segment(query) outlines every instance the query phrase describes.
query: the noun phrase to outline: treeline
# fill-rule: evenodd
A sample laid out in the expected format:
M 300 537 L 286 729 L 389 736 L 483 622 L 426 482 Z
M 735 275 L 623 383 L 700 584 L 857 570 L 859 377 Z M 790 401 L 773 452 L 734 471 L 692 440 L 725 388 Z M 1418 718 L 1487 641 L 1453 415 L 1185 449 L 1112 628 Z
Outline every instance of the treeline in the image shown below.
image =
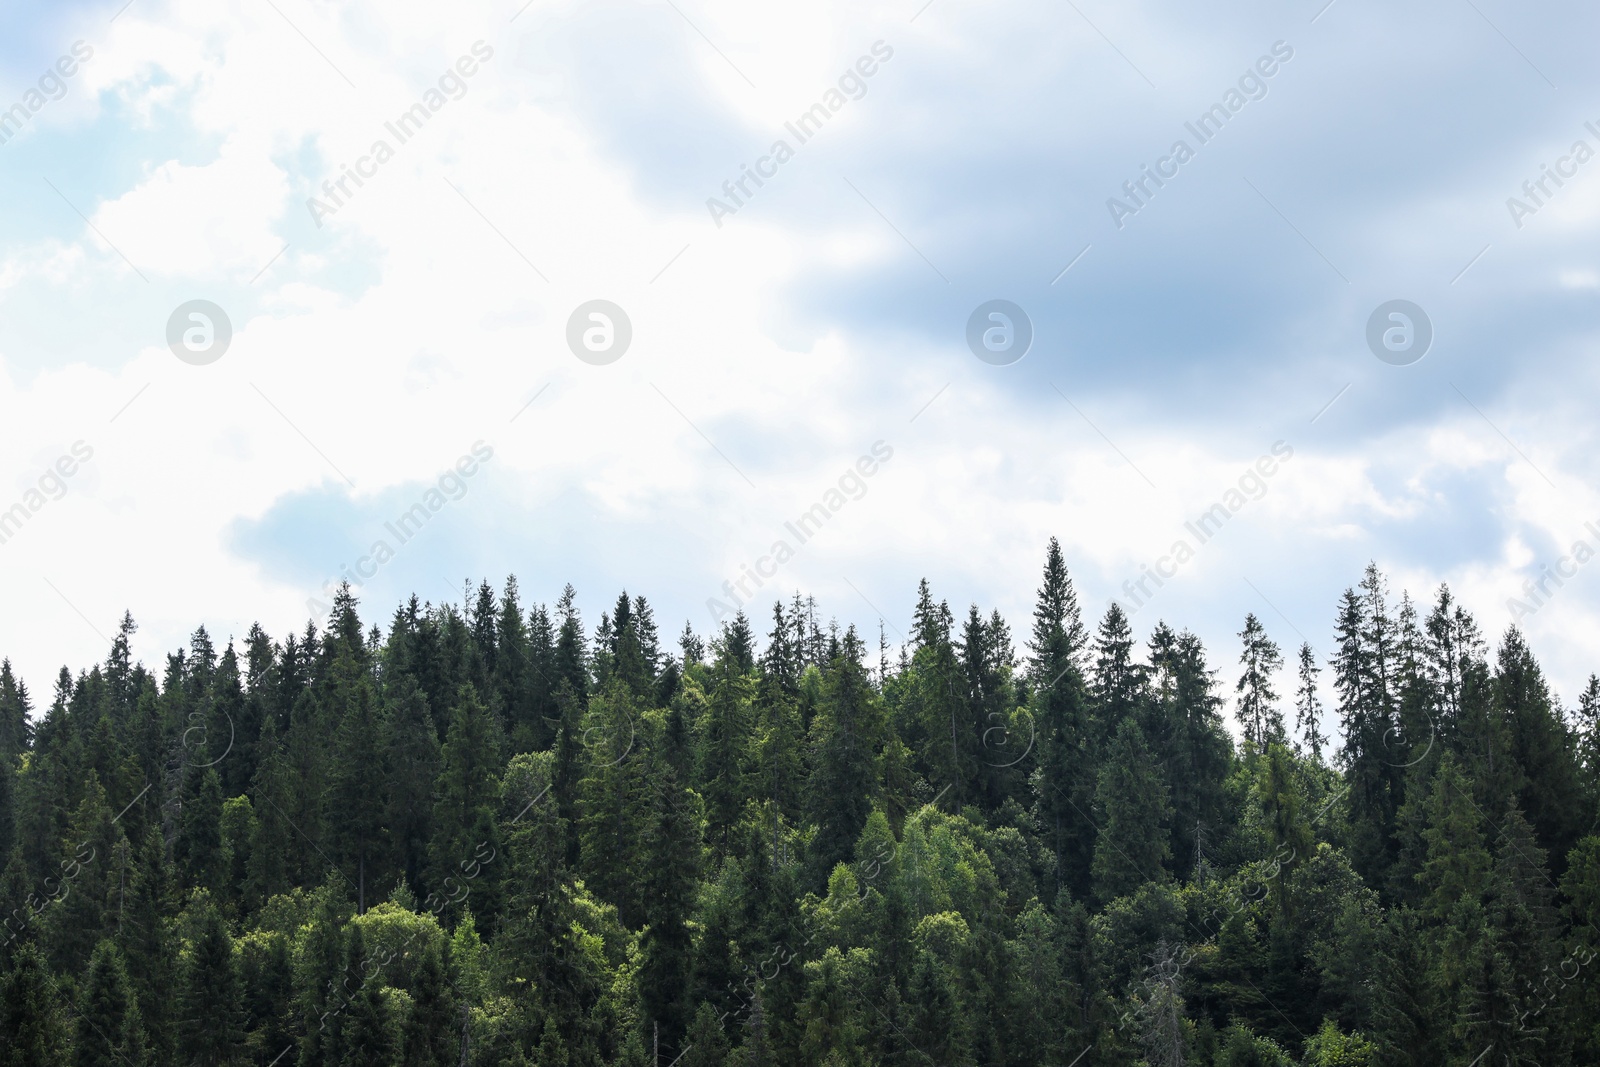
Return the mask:
M 956 615 L 921 583 L 911 632 L 898 647 L 820 622 L 811 600 L 775 604 L 769 624 L 740 615 L 704 639 L 690 628 L 665 648 L 647 600 L 625 595 L 588 631 L 569 587 L 552 607 L 523 605 L 514 579 L 459 606 L 405 603 L 382 629 L 364 624 L 347 586 L 322 628 L 276 641 L 259 627 L 219 651 L 203 627 L 156 672 L 132 660 L 127 616 L 103 665 L 59 676 L 41 708 L 7 662 L 0 670 L 0 1065 L 272 1064 L 281 1067 L 929 1065 L 1584 1064 L 1600 1062 L 1599 680 L 1591 678 L 1575 709 L 1561 707 L 1515 628 L 1491 652 L 1472 617 L 1441 587 L 1427 608 L 1391 596 L 1375 566 L 1338 603 L 1332 649 L 1289 656 L 1295 692 L 1276 692 L 1286 659 L 1254 615 L 1244 620 L 1237 669 L 1213 666 L 1197 637 L 1160 624 L 1140 642 L 1115 604 L 1089 631 L 1054 540 L 1021 650 L 998 612 Z M 1322 735 L 1319 672 L 1327 672 L 1340 745 Z

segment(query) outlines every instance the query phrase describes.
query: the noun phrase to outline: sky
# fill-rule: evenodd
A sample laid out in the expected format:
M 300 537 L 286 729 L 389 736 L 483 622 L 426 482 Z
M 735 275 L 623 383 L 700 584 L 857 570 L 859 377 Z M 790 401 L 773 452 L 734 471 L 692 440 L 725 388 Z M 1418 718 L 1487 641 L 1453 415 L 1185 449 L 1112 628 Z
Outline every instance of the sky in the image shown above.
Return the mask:
M 464 584 L 516 574 L 525 602 L 552 602 L 570 581 L 591 628 L 622 589 L 649 597 L 664 635 L 710 630 L 740 605 L 765 626 L 775 596 L 815 595 L 823 616 L 901 641 L 923 576 L 954 611 L 999 609 L 1023 640 L 1049 537 L 1058 537 L 1090 623 L 1118 599 L 1142 639 L 1160 619 L 1200 635 L 1230 692 L 1244 617 L 1255 612 L 1290 660 L 1302 641 L 1328 656 L 1337 599 L 1371 561 L 1425 608 L 1446 582 L 1494 640 L 1519 625 L 1569 707 L 1600 657 L 1600 494 L 1596 494 L 1596 313 L 1600 303 L 1600 9 L 1572 2 L 1246 0 L 1224 12 L 1171 2 L 831 2 L 778 7 L 706 0 L 416 4 L 95 0 L 0 12 L 0 378 L 0 649 L 43 701 L 58 670 L 102 662 L 124 610 L 137 620 L 136 655 L 157 666 L 202 623 L 220 644 L 258 622 L 279 638 L 323 617 L 333 583 L 351 577 L 366 620 L 383 625 L 405 596 L 460 601 Z

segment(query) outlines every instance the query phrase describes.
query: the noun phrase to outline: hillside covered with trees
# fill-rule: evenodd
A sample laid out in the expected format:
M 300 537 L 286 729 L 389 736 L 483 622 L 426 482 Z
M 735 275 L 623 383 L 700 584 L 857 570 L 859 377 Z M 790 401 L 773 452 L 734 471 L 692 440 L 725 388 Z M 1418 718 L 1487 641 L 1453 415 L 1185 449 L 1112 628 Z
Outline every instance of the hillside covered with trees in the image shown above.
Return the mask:
M 1085 621 L 1058 546 L 1051 542 L 1027 634 L 974 606 L 959 618 L 922 583 L 904 645 L 820 623 L 814 602 L 796 598 L 668 647 L 644 597 L 623 594 L 590 630 L 569 586 L 552 607 L 524 604 L 514 579 L 459 606 L 405 602 L 380 629 L 345 587 L 324 626 L 278 640 L 258 627 L 222 648 L 203 628 L 154 670 L 131 659 L 129 616 L 103 662 L 38 692 L 0 667 L 0 1067 L 268 1064 L 280 1067 L 936 1065 L 1552 1065 L 1600 1063 L 1600 680 L 1562 707 L 1515 628 L 1490 641 L 1445 587 L 1421 603 L 1392 595 L 1375 566 L 1335 604 L 1333 647 L 1283 651 L 1251 615 L 1235 648 L 1212 650 L 1163 622 L 1138 637 L 1118 606 Z M 1339 737 L 1321 736 L 1320 678 Z

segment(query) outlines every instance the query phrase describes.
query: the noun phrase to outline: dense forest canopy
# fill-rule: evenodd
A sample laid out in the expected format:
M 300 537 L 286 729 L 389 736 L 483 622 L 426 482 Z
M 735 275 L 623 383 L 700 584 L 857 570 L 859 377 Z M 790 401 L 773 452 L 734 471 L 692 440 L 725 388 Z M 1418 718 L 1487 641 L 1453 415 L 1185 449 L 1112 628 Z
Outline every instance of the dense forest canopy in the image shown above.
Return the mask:
M 126 1064 L 406 1065 L 905 1065 L 1589 1064 L 1600 1062 L 1599 680 L 1563 708 L 1515 628 L 1494 648 L 1446 587 L 1422 605 L 1391 594 L 1375 566 L 1336 603 L 1332 649 L 1283 652 L 1253 615 L 1225 654 L 1162 622 L 1140 642 L 1118 606 L 1085 623 L 1058 546 L 1052 541 L 1023 647 L 998 612 L 956 614 L 921 583 L 910 638 L 898 648 L 820 622 L 814 602 L 796 597 L 666 648 L 646 598 L 624 594 L 587 630 L 569 586 L 552 607 L 524 605 L 514 578 L 461 606 L 403 603 L 384 630 L 364 622 L 347 586 L 322 628 L 276 640 L 258 627 L 220 650 L 203 627 L 156 672 L 131 659 L 127 616 L 103 664 L 59 676 L 46 697 L 0 666 L 0 1067 Z

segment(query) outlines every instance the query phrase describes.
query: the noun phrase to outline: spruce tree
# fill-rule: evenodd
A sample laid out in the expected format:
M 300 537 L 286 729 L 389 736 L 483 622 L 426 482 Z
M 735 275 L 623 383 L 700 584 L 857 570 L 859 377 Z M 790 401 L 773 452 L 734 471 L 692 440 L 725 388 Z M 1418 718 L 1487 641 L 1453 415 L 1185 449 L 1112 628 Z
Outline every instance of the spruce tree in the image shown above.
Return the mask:
M 9 659 L 0 659 L 0 764 L 13 765 L 30 745 L 33 733 L 33 726 L 30 720 L 32 710 L 25 684 L 16 678 Z
M 431 944 L 422 954 L 410 992 L 410 1009 L 404 1021 L 400 1064 L 404 1067 L 452 1067 L 459 1059 L 456 1000 L 449 978 L 444 948 Z
M 476 688 L 469 684 L 459 690 L 436 784 L 433 820 L 435 828 L 430 847 L 430 891 L 452 901 L 450 914 L 455 915 L 461 889 L 469 894 L 472 910 L 482 919 L 488 919 L 496 908 L 498 882 L 493 873 L 473 879 L 464 878 L 468 866 L 494 847 L 495 774 L 501 765 L 501 744 L 498 723 L 479 699 Z
M 292 790 L 291 771 L 275 724 L 270 718 L 263 729 L 258 749 L 259 759 L 252 786 L 256 817 L 249 849 L 247 899 L 261 902 L 288 889 L 290 884 L 289 856 L 295 831 L 280 805 Z
M 871 811 L 876 788 L 875 763 L 887 729 L 881 702 L 861 662 L 862 647 L 853 627 L 847 631 L 840 654 L 833 660 L 825 677 L 822 702 L 811 728 L 812 772 L 807 782 L 806 807 L 816 831 L 811 843 L 814 871 L 827 873 L 837 863 L 847 859 Z
M 153 1059 L 161 1063 L 175 1056 L 177 1037 L 177 1010 L 172 998 L 178 975 L 178 952 L 171 926 L 176 907 L 172 874 L 165 860 L 161 831 L 151 826 L 139 846 L 127 896 L 127 906 L 120 925 L 120 944 L 125 957 L 126 969 L 137 1000 Z
M 1239 662 L 1243 669 L 1235 688 L 1238 704 L 1237 713 L 1245 740 L 1254 752 L 1264 752 L 1268 745 L 1287 743 L 1282 715 L 1276 704 L 1278 697 L 1273 685 L 1273 676 L 1281 669 L 1283 661 L 1279 648 L 1267 635 L 1259 620 L 1253 613 L 1248 613 L 1243 630 L 1239 633 L 1243 646 Z
M 205 1067 L 220 1067 L 237 1063 L 243 1051 L 242 999 L 233 943 L 219 910 L 203 895 L 192 907 L 193 938 L 181 971 L 177 993 L 180 1005 L 179 1046 L 183 1061 Z
M 593 696 L 584 720 L 583 777 L 579 785 L 581 866 L 586 884 L 600 899 L 616 905 L 621 922 L 633 929 L 645 922 L 641 888 L 643 871 L 642 844 L 649 816 L 649 784 L 645 751 L 639 736 L 641 717 L 628 687 L 615 679 L 604 691 Z
M 1320 669 L 1316 664 L 1315 655 L 1309 642 L 1303 642 L 1298 653 L 1298 684 L 1296 692 L 1296 728 L 1314 762 L 1321 763 L 1323 750 L 1329 742 L 1329 738 L 1321 730 L 1321 720 L 1323 706 L 1319 696 L 1317 679 Z
M 1393 836 L 1394 820 L 1399 801 L 1397 783 L 1402 774 L 1393 744 L 1399 736 L 1394 695 L 1389 684 L 1394 671 L 1393 625 L 1386 602 L 1386 583 L 1373 564 L 1369 564 L 1359 590 L 1347 589 L 1342 597 L 1335 625 L 1335 652 L 1331 659 L 1343 740 L 1339 761 L 1346 775 L 1347 801 L 1353 837 L 1351 848 L 1354 865 L 1371 880 L 1380 882 L 1398 849 Z
M 202 888 L 218 892 L 226 874 L 221 826 L 223 799 L 221 781 L 214 767 L 190 768 L 188 775 L 189 785 L 183 806 L 179 833 L 173 845 L 173 849 L 181 886 L 186 889 Z
M 1146 669 L 1133 658 L 1134 639 L 1128 619 L 1120 605 L 1112 601 L 1097 630 L 1091 688 L 1096 708 L 1097 725 L 1104 741 L 1114 735 L 1124 720 L 1137 714 L 1146 678 Z
M 705 800 L 708 838 L 719 858 L 728 851 L 750 792 L 746 778 L 751 755 L 755 682 L 748 674 L 734 670 L 732 663 L 722 660 L 714 668 L 714 681 L 699 727 L 699 746 L 695 779 Z
M 370 683 L 364 677 L 350 687 L 350 702 L 343 708 L 332 741 L 332 764 L 327 786 L 325 820 L 334 859 L 354 874 L 359 914 L 365 911 L 368 884 L 380 884 L 385 871 L 382 859 L 387 850 L 385 781 L 373 773 L 382 766 L 381 728 Z
M 0 1067 L 66 1067 L 70 1062 L 67 1036 L 70 1028 L 55 982 L 42 955 L 33 944 L 24 944 L 16 953 L 9 970 L 0 975 Z
M 80 998 L 74 1054 L 76 1067 L 99 1067 L 114 1063 L 142 1065 L 145 1054 L 144 1036 L 138 1009 L 120 952 L 112 941 L 102 940 L 94 950 Z
M 698 876 L 700 835 L 694 794 L 679 784 L 676 773 L 664 759 L 657 758 L 652 776 L 651 807 L 644 839 L 642 881 L 645 929 L 641 937 L 640 994 L 643 1018 L 673 1055 L 680 1053 L 687 1028 L 693 944 L 690 923 L 694 909 Z
M 722 635 L 716 642 L 718 655 L 725 658 L 733 670 L 744 674 L 755 668 L 755 641 L 749 622 L 743 612 L 738 611 L 732 624 L 725 624 Z
M 440 770 L 441 752 L 435 725 L 422 690 L 410 675 L 403 675 L 388 686 L 386 715 L 380 732 L 387 793 L 384 823 L 393 852 L 393 863 L 410 887 L 420 888 L 428 857 L 428 844 L 432 830 L 434 783 Z
M 350 928 L 345 971 L 345 986 L 351 990 L 341 1029 L 343 1049 L 342 1067 L 393 1067 L 397 1053 L 378 961 L 369 957 L 360 923 L 353 923 Z
M 1094 853 L 1093 870 L 1095 897 L 1104 902 L 1131 893 L 1143 883 L 1166 878 L 1164 865 L 1169 858 L 1169 837 L 1166 825 L 1171 815 L 1167 786 L 1152 760 L 1136 721 L 1124 719 L 1109 745 L 1101 769 L 1096 794 L 1096 810 L 1100 817 L 1101 830 Z

